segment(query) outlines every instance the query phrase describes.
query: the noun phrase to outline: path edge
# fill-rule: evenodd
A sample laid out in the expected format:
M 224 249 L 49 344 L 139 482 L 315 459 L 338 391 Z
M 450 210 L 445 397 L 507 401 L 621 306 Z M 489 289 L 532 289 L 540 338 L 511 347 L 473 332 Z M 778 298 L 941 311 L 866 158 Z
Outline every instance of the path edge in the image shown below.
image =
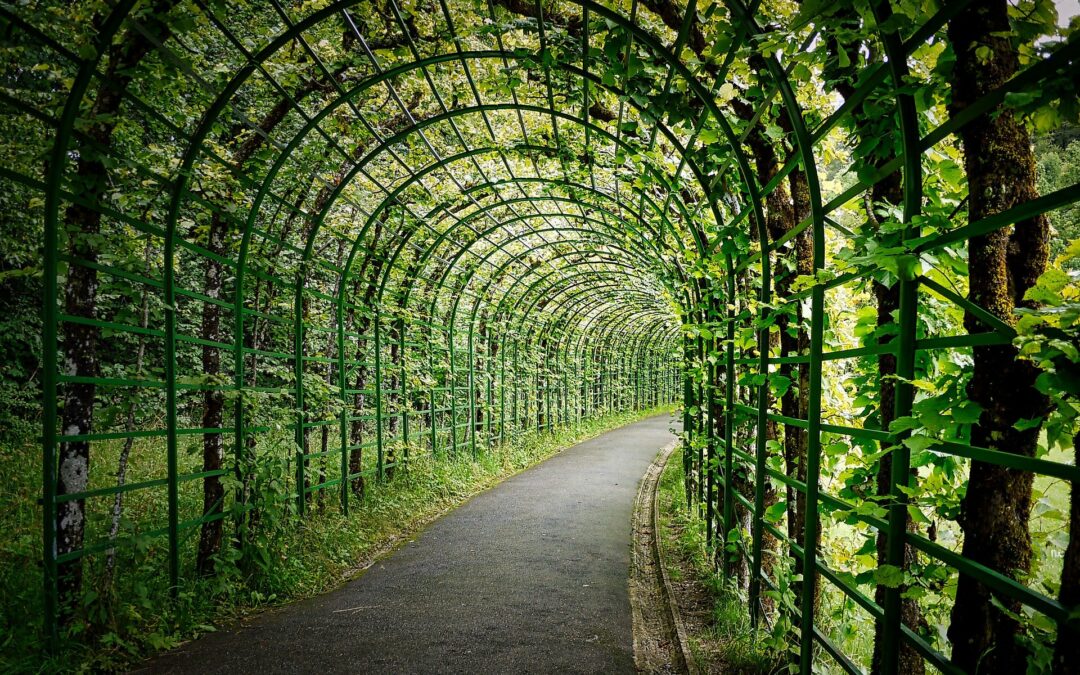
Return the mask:
M 686 630 L 666 566 L 666 562 L 660 542 L 659 495 L 660 480 L 669 460 L 680 442 L 676 440 L 661 448 L 639 483 L 633 516 L 634 530 L 643 526 L 651 531 L 648 555 L 659 572 L 655 574 L 655 583 L 660 592 L 664 623 L 674 635 L 667 636 L 673 644 L 672 652 L 678 662 L 671 664 L 680 672 L 697 675 L 701 672 L 691 652 L 686 634 Z M 634 636 L 634 656 L 639 672 L 648 669 L 643 666 L 644 647 L 640 639 L 638 623 L 635 619 Z M 635 618 L 642 612 L 644 602 L 632 590 L 631 596 Z M 635 532 L 632 538 L 636 549 L 639 543 Z

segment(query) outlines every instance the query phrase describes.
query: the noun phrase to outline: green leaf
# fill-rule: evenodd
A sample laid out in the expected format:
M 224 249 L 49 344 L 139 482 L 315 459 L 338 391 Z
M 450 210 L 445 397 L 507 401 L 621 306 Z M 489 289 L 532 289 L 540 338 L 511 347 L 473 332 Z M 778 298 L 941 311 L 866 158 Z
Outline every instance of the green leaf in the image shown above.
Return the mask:
M 873 578 L 878 585 L 884 586 L 890 588 L 898 588 L 903 585 L 905 575 L 903 570 L 897 566 L 885 564 L 878 567 L 873 571 Z
M 786 502 L 780 501 L 768 507 L 765 512 L 764 517 L 767 521 L 774 524 L 779 522 L 786 512 Z
M 982 413 L 983 409 L 978 403 L 971 401 L 967 401 L 952 408 L 952 417 L 957 423 L 964 424 L 973 424 L 977 423 Z
M 713 129 L 703 128 L 698 137 L 701 143 L 705 145 L 712 145 L 720 140 L 720 133 Z
M 927 449 L 936 443 L 937 443 L 937 439 L 922 435 L 914 435 L 903 440 L 904 445 L 914 452 L 920 452 Z
M 1018 431 L 1024 431 L 1037 428 L 1044 422 L 1043 418 L 1039 417 L 1040 418 L 1020 419 L 1012 427 Z
M 923 271 L 923 267 L 921 259 L 916 255 L 904 254 L 897 257 L 896 263 L 898 276 L 905 281 L 912 281 L 922 275 Z
M 920 427 L 920 423 L 916 418 L 908 416 L 903 416 L 895 419 L 889 424 L 889 431 L 893 433 L 898 433 L 909 430 L 915 429 Z
M 916 506 L 909 504 L 907 508 L 910 517 L 912 521 L 920 524 L 927 525 L 931 524 L 931 522 L 920 509 Z

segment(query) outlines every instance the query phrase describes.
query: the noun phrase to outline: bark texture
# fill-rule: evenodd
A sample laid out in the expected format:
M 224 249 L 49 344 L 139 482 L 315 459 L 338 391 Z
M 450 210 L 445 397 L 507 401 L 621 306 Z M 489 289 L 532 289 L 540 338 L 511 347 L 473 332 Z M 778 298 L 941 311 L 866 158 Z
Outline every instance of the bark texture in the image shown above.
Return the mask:
M 171 31 L 162 19 L 175 4 L 175 0 L 157 0 L 145 20 L 145 33 L 135 29 L 128 30 L 108 50 L 105 72 L 93 106 L 86 119 L 91 120 L 84 132 L 91 142 L 80 148 L 74 179 L 75 189 L 90 205 L 104 200 L 109 184 L 105 160 L 114 146 L 114 133 L 126 92 L 140 62 L 152 51 L 154 42 L 167 39 Z M 57 459 L 57 495 L 85 492 L 88 485 L 91 443 L 84 440 L 64 442 L 63 437 L 92 434 L 96 399 L 96 386 L 88 383 L 69 383 L 63 389 L 63 406 L 61 414 L 61 438 Z M 61 324 L 60 343 L 64 356 L 63 373 L 69 376 L 90 378 L 99 376 L 100 328 L 68 321 Z M 102 215 L 92 206 L 73 204 L 65 211 L 64 224 L 70 233 L 67 253 L 72 258 L 94 264 L 99 260 L 94 241 L 101 232 Z M 97 320 L 98 273 L 88 266 L 72 264 L 69 268 L 64 290 L 64 312 L 71 316 Z M 76 499 L 56 504 L 56 555 L 62 555 L 82 549 L 86 521 L 85 500 Z M 81 591 L 83 570 L 81 558 L 58 565 L 58 588 L 61 604 L 61 622 L 71 618 L 71 606 Z
M 1018 580 L 1029 571 L 1032 557 L 1029 523 L 1033 474 L 973 460 L 959 521 L 965 533 L 962 555 Z M 999 109 L 975 119 L 961 130 L 969 192 L 969 222 L 975 222 L 1036 197 L 1034 157 L 1027 131 L 1008 109 Z M 1018 431 L 1013 427 L 1018 420 L 1043 417 L 1049 401 L 1033 387 L 1038 372 L 1032 363 L 1018 359 L 1013 345 L 974 347 L 974 369 L 967 395 L 984 409 L 972 432 L 971 444 L 1033 457 L 1040 429 Z M 1022 297 L 1046 268 L 1049 230 L 1046 217 L 1038 217 L 969 241 L 970 299 L 1009 324 L 1015 322 L 1014 309 L 1026 304 Z M 994 605 L 990 589 L 961 573 L 949 631 L 953 663 L 968 672 L 990 673 L 1025 672 L 1029 652 L 1016 640 L 1023 627 L 1009 615 L 1018 612 L 1021 604 L 1002 596 L 996 598 L 1009 612 L 1003 612 Z M 1018 70 L 1017 54 L 1010 40 L 1007 0 L 990 0 L 967 7 L 949 24 L 948 37 L 957 56 L 952 77 L 951 113 L 956 114 L 1012 77 Z M 964 319 L 969 333 L 983 333 L 988 329 L 970 313 Z

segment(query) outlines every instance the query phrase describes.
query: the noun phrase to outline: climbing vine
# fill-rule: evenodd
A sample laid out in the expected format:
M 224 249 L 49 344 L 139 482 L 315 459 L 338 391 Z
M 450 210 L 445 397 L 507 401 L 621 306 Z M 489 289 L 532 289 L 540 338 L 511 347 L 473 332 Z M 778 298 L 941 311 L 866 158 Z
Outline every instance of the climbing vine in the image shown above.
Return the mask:
M 226 2 L 222 0 L 0 2 L 2 263 L 6 369 L 0 392 L 5 471 L 18 485 L 2 502 L 17 535 L 1 559 L 8 584 L 28 588 L 2 607 L 5 628 L 37 606 L 43 643 L 142 650 L 126 641 L 158 606 L 182 616 L 206 588 L 217 603 L 248 592 L 256 605 L 283 589 L 298 526 L 374 519 L 371 497 L 423 470 L 510 452 L 528 440 L 680 399 L 686 496 L 707 521 L 705 546 L 775 650 L 802 672 L 1067 672 L 1080 666 L 1074 613 L 1080 594 L 1076 485 L 1078 120 L 1076 35 L 1048 0 L 970 2 L 766 0 L 430 0 Z M 148 629 L 158 650 L 179 637 L 175 625 Z M 41 564 L 40 584 L 10 571 Z

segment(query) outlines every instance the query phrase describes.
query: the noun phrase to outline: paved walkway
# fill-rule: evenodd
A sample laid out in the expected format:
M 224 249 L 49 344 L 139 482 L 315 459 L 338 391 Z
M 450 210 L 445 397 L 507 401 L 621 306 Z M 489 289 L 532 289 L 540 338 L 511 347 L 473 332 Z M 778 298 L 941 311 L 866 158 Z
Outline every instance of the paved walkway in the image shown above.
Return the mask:
M 477 672 L 634 672 L 628 579 L 632 510 L 637 484 L 659 449 L 672 440 L 666 414 L 625 426 L 573 447 L 479 495 L 436 522 L 414 540 L 335 592 L 264 614 L 238 629 L 207 636 L 147 664 L 149 672 L 233 673 L 336 672 Z

